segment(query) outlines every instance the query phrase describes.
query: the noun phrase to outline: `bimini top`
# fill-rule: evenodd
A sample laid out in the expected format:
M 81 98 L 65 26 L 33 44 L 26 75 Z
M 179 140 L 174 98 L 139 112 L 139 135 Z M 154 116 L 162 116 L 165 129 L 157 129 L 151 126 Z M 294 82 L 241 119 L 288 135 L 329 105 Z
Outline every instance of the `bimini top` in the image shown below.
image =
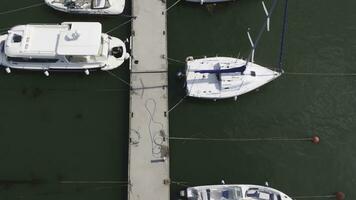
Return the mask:
M 101 45 L 101 24 L 96 22 L 66 22 L 59 25 L 35 25 L 33 24 L 17 26 L 8 31 L 9 35 L 6 42 L 5 51 L 6 55 L 12 57 L 54 57 L 57 55 L 97 55 Z

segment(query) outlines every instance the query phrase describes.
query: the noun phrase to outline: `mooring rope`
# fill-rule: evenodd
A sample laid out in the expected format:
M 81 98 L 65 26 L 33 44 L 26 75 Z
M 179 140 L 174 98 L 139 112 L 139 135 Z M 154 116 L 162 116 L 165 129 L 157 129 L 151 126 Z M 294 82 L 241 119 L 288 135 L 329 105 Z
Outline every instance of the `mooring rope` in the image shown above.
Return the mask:
M 108 33 L 107 34 L 112 32 L 112 31 L 116 30 L 121 27 L 129 23 L 135 19 L 137 17 L 134 17 L 122 23 L 117 26 L 116 26 L 108 31 L 104 33 Z
M 43 5 L 45 4 L 44 2 L 42 3 L 35 4 L 28 6 L 24 7 L 11 10 L 0 12 L 0 15 L 2 15 L 16 12 L 24 10 L 31 8 L 38 7 Z
M 136 18 L 136 16 L 132 15 L 121 14 L 119 15 L 125 17 L 130 18 Z
M 186 184 L 189 182 L 175 181 L 171 181 L 171 184 L 174 184 L 180 186 L 189 187 L 191 186 Z
M 107 74 L 109 74 L 122 82 L 127 85 L 131 88 L 131 84 L 127 81 L 126 81 L 118 76 L 112 72 L 110 71 L 105 71 L 109 73 Z
M 185 64 L 185 62 L 177 59 L 169 58 L 167 57 L 168 62 L 169 61 L 173 61 L 181 64 Z
M 84 181 L 82 180 L 78 181 L 74 181 L 68 180 L 70 181 L 59 181 L 60 184 L 126 184 L 127 186 L 128 182 L 129 181 Z
M 317 195 L 313 196 L 294 196 L 290 198 L 297 199 L 302 199 L 317 198 L 335 198 L 335 195 Z
M 278 69 L 281 73 L 282 69 L 282 66 L 284 53 L 285 47 L 285 36 L 287 28 L 288 18 L 288 0 L 285 0 L 284 15 L 283 20 L 283 24 L 281 36 L 280 49 L 279 60 L 278 65 Z
M 180 99 L 173 107 L 168 110 L 168 114 L 169 113 L 173 110 L 179 105 L 180 105 L 187 96 L 186 94 L 185 96 Z
M 356 73 L 331 73 L 309 72 L 284 72 L 284 74 L 289 75 L 296 75 L 313 76 L 356 76 Z
M 172 8 L 178 4 L 178 3 L 182 1 L 183 0 L 178 0 L 170 6 L 164 11 L 167 12 Z
M 199 141 L 218 141 L 237 142 L 241 142 L 258 141 L 311 141 L 311 139 L 310 137 L 306 138 L 211 138 L 185 137 L 169 137 L 170 140 L 180 140 Z

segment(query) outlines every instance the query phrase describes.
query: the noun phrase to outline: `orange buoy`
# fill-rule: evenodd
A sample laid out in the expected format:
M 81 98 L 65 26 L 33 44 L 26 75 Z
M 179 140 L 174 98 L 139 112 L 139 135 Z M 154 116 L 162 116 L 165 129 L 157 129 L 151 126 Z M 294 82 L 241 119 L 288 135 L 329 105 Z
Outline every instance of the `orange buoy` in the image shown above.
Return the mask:
M 319 136 L 316 135 L 312 137 L 312 143 L 315 144 L 319 144 L 320 143 L 320 139 Z
M 336 199 L 339 200 L 344 200 L 345 198 L 345 194 L 342 192 L 336 192 L 335 196 L 336 194 Z

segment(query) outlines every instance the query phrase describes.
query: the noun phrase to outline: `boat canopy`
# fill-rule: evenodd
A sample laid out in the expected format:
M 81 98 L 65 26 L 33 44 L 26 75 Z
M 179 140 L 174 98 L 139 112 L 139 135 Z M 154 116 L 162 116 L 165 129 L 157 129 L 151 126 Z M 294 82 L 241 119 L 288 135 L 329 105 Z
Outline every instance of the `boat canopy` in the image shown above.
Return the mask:
M 26 57 L 30 58 L 35 57 L 48 58 L 52 58 L 58 55 L 84 55 L 89 56 L 98 54 L 101 46 L 101 30 L 102 32 L 101 24 L 97 22 L 66 22 L 59 25 L 33 24 L 17 26 L 8 31 L 8 36 L 6 42 L 6 47 L 5 52 L 7 56 L 14 57 Z
M 96 22 L 85 22 L 87 23 L 79 22 L 75 22 L 71 24 L 70 22 L 71 26 L 70 30 L 61 32 L 59 37 L 57 49 L 57 54 L 60 55 L 97 55 L 99 51 L 101 44 L 101 36 L 102 32 L 101 24 Z

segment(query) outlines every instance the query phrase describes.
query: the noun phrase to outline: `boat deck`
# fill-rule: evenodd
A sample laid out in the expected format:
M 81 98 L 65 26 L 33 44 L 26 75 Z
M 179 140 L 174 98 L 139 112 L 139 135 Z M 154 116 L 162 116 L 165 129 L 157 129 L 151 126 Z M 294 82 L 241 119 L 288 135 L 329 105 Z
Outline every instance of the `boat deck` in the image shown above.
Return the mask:
M 133 0 L 133 15 L 137 17 L 132 24 L 132 49 L 131 82 L 132 90 L 130 96 L 130 126 L 129 161 L 129 179 L 128 200 L 167 200 L 170 198 L 169 172 L 169 143 L 168 139 L 169 134 L 168 129 L 168 66 L 166 58 L 167 52 L 166 23 L 166 17 L 165 13 L 166 5 L 165 1 L 156 0 L 152 1 L 142 0 Z

